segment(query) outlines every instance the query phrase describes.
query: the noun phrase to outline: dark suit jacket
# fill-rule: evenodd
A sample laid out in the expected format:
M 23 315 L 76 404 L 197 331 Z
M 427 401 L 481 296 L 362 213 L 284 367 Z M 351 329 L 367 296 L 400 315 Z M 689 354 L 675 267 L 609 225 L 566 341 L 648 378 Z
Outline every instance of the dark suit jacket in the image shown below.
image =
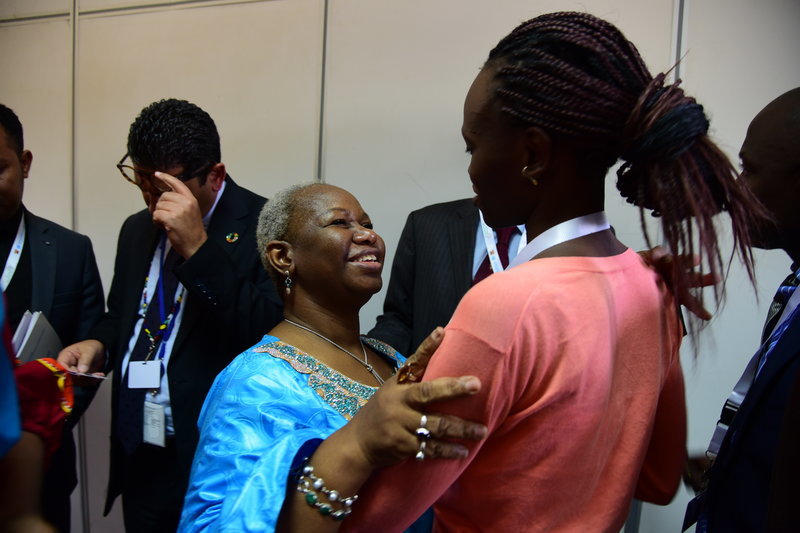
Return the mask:
M 800 371 L 794 376 L 794 381 L 785 410 L 773 467 L 768 505 L 766 528 L 771 533 L 795 533 L 800 530 L 800 509 L 797 504 L 800 500 L 800 487 L 797 481 L 800 477 L 800 403 Z
M 92 328 L 102 316 L 105 307 L 102 285 L 90 239 L 55 223 L 36 216 L 25 209 L 26 243 L 31 254 L 32 288 L 29 310 L 43 312 L 65 346 L 86 338 Z M 75 407 L 67 422 L 69 430 L 75 425 L 93 397 L 95 390 L 75 388 Z
M 236 185 L 228 176 L 225 191 L 216 207 L 207 231 L 208 239 L 195 254 L 176 269 L 177 277 L 186 288 L 185 309 L 168 364 L 168 377 L 176 447 L 182 471 L 187 481 L 199 435 L 196 422 L 207 393 L 217 374 L 238 354 L 255 343 L 283 317 L 281 303 L 258 255 L 255 240 L 257 219 L 266 199 Z M 120 467 L 126 456 L 117 439 L 115 416 L 118 389 L 122 373 L 120 368 L 137 318 L 143 286 L 160 233 L 147 209 L 128 217 L 121 229 L 115 262 L 114 276 L 108 300 L 108 311 L 90 336 L 103 342 L 108 352 L 107 370 L 113 371 L 112 407 L 111 469 L 106 506 L 107 514 L 121 489 Z M 238 235 L 238 239 L 225 239 L 229 235 Z
M 795 378 L 800 370 L 800 319 L 796 318 L 788 327 L 774 348 L 757 379 L 753 383 L 731 425 L 710 473 L 706 502 L 710 532 L 764 532 L 769 490 L 777 445 L 784 413 Z
M 31 311 L 43 311 L 65 346 L 86 338 L 90 330 L 102 316 L 104 309 L 104 299 L 101 282 L 91 242 L 89 238 L 33 214 L 26 210 L 25 215 L 27 242 L 31 256 L 32 277 L 33 281 L 30 307 Z
M 86 338 L 90 330 L 102 316 L 105 307 L 102 286 L 90 238 L 34 215 L 25 209 L 26 241 L 31 257 L 32 290 L 28 306 L 30 310 L 43 312 L 65 346 Z M 45 474 L 42 495 L 42 510 L 46 519 L 58 527 L 60 531 L 68 531 L 70 516 L 70 495 L 77 483 L 75 446 L 71 431 L 89 404 L 96 390 L 75 387 L 75 405 L 66 425 L 62 442 L 51 458 L 51 465 Z
M 383 312 L 368 335 L 386 342 L 403 354 L 410 355 L 435 327 L 446 325 L 464 294 L 472 287 L 472 269 L 479 214 L 471 199 L 463 199 L 428 206 L 410 213 L 403 229 L 394 259 Z

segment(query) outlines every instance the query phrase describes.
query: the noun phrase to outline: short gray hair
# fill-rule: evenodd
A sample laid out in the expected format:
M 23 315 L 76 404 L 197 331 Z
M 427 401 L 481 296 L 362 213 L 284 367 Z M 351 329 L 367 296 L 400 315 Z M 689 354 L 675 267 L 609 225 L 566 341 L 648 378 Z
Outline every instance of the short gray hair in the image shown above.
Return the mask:
M 321 183 L 310 182 L 301 184 L 295 184 L 280 191 L 269 200 L 262 209 L 259 216 L 256 232 L 257 249 L 262 262 L 268 273 L 272 276 L 274 271 L 266 257 L 267 246 L 270 241 L 281 240 L 286 240 L 292 215 L 300 204 L 297 200 L 298 193 Z

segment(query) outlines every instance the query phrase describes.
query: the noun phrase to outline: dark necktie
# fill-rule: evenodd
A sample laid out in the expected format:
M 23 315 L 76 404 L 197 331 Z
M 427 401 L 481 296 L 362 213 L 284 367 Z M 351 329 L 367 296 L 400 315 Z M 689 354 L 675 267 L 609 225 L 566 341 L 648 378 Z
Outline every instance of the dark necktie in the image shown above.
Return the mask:
M 778 326 L 778 322 L 788 302 L 798 285 L 798 278 L 795 271 L 786 278 L 777 290 L 769 310 L 767 319 L 762 334 L 762 346 L 756 373 L 756 377 L 766 363 L 773 348 L 780 338 L 790 322 L 789 317 Z
M 496 247 L 498 256 L 503 267 L 506 268 L 509 263 L 509 244 L 512 237 L 519 229 L 515 226 L 511 226 L 496 230 L 497 238 Z M 488 254 L 481 264 L 473 280 L 473 285 L 486 278 L 493 272 Z
M 782 283 L 776 292 L 768 312 L 767 319 L 765 323 L 761 338 L 762 344 L 768 339 L 779 319 L 789 299 L 798 285 L 798 278 L 796 272 L 792 272 Z
M 175 296 L 178 283 L 174 270 L 180 258 L 173 248 L 167 255 L 160 275 L 163 276 L 163 291 L 164 312 L 166 316 L 162 317 L 159 303 L 162 283 L 157 283 L 155 291 L 147 303 L 144 319 L 140 332 L 131 354 L 129 361 L 155 360 L 164 334 L 169 325 L 165 320 L 173 320 L 175 312 Z M 119 438 L 126 453 L 130 454 L 143 442 L 143 411 L 145 395 L 152 389 L 128 388 L 128 368 L 121 381 L 118 397 L 118 407 L 116 415 L 116 427 Z M 163 376 L 164 369 L 160 369 Z

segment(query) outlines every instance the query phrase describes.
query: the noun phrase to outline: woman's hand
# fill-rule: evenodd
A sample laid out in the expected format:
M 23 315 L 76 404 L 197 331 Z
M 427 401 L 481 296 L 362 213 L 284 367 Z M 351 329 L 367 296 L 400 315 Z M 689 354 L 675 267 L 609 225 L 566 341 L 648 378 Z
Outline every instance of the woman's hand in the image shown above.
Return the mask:
M 414 354 L 408 358 L 406 362 L 397 372 L 397 382 L 401 384 L 418 382 L 422 380 L 428 363 L 443 339 L 444 335 L 444 328 L 438 326 L 420 345 Z
M 651 267 L 670 285 L 674 275 L 679 272 L 685 271 L 689 273 L 691 281 L 690 288 L 700 288 L 714 285 L 720 281 L 719 276 L 715 273 L 709 273 L 695 272 L 695 268 L 700 265 L 700 256 L 674 256 L 661 246 L 657 246 L 649 250 L 639 252 L 640 257 Z M 679 304 L 702 320 L 710 320 L 712 316 L 710 312 L 704 308 L 700 299 L 687 290 L 680 293 L 673 293 Z
M 452 459 L 465 458 L 468 452 L 466 447 L 452 439 L 480 440 L 486 433 L 486 426 L 449 415 L 429 413 L 425 407 L 429 404 L 471 395 L 480 391 L 480 381 L 474 376 L 444 377 L 424 383 L 420 382 L 429 361 L 444 338 L 444 329 L 438 326 L 422 343 L 394 378 L 387 381 L 376 394 L 348 425 L 357 432 L 355 438 L 359 445 L 366 463 L 372 467 L 381 467 L 401 461 L 415 455 L 419 460 L 429 457 Z
M 343 431 L 350 433 L 356 450 L 360 451 L 362 467 L 372 469 L 390 465 L 422 453 L 421 458 L 461 459 L 467 457 L 468 451 L 464 445 L 454 440 L 480 440 L 486 436 L 487 429 L 484 425 L 453 416 L 428 412 L 427 405 L 475 394 L 480 390 L 480 381 L 475 376 L 463 376 L 458 378 L 444 377 L 422 383 L 398 384 L 394 378 L 388 381 L 356 415 Z

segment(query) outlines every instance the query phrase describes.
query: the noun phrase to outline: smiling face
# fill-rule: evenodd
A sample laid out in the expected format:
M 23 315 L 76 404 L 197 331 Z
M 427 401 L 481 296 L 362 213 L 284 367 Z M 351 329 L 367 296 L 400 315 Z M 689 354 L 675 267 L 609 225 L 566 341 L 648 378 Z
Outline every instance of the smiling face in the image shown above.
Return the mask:
M 529 163 L 529 151 L 525 129 L 515 126 L 492 104 L 491 95 L 493 68 L 488 64 L 478 75 L 470 88 L 465 100 L 462 133 L 467 151 L 471 156 L 468 172 L 476 195 L 476 204 L 481 210 L 488 225 L 497 228 L 525 223 L 530 213 L 535 190 L 530 181 L 523 176 L 522 171 Z
M 296 199 L 298 206 L 292 216 L 289 227 L 289 239 L 292 245 L 292 256 L 295 268 L 293 275 L 297 290 L 301 290 L 317 300 L 325 299 L 334 302 L 342 298 L 353 298 L 360 306 L 381 289 L 382 283 L 381 275 L 385 251 L 384 241 L 373 231 L 371 221 L 357 200 L 347 191 L 330 185 L 320 184 L 301 191 Z

